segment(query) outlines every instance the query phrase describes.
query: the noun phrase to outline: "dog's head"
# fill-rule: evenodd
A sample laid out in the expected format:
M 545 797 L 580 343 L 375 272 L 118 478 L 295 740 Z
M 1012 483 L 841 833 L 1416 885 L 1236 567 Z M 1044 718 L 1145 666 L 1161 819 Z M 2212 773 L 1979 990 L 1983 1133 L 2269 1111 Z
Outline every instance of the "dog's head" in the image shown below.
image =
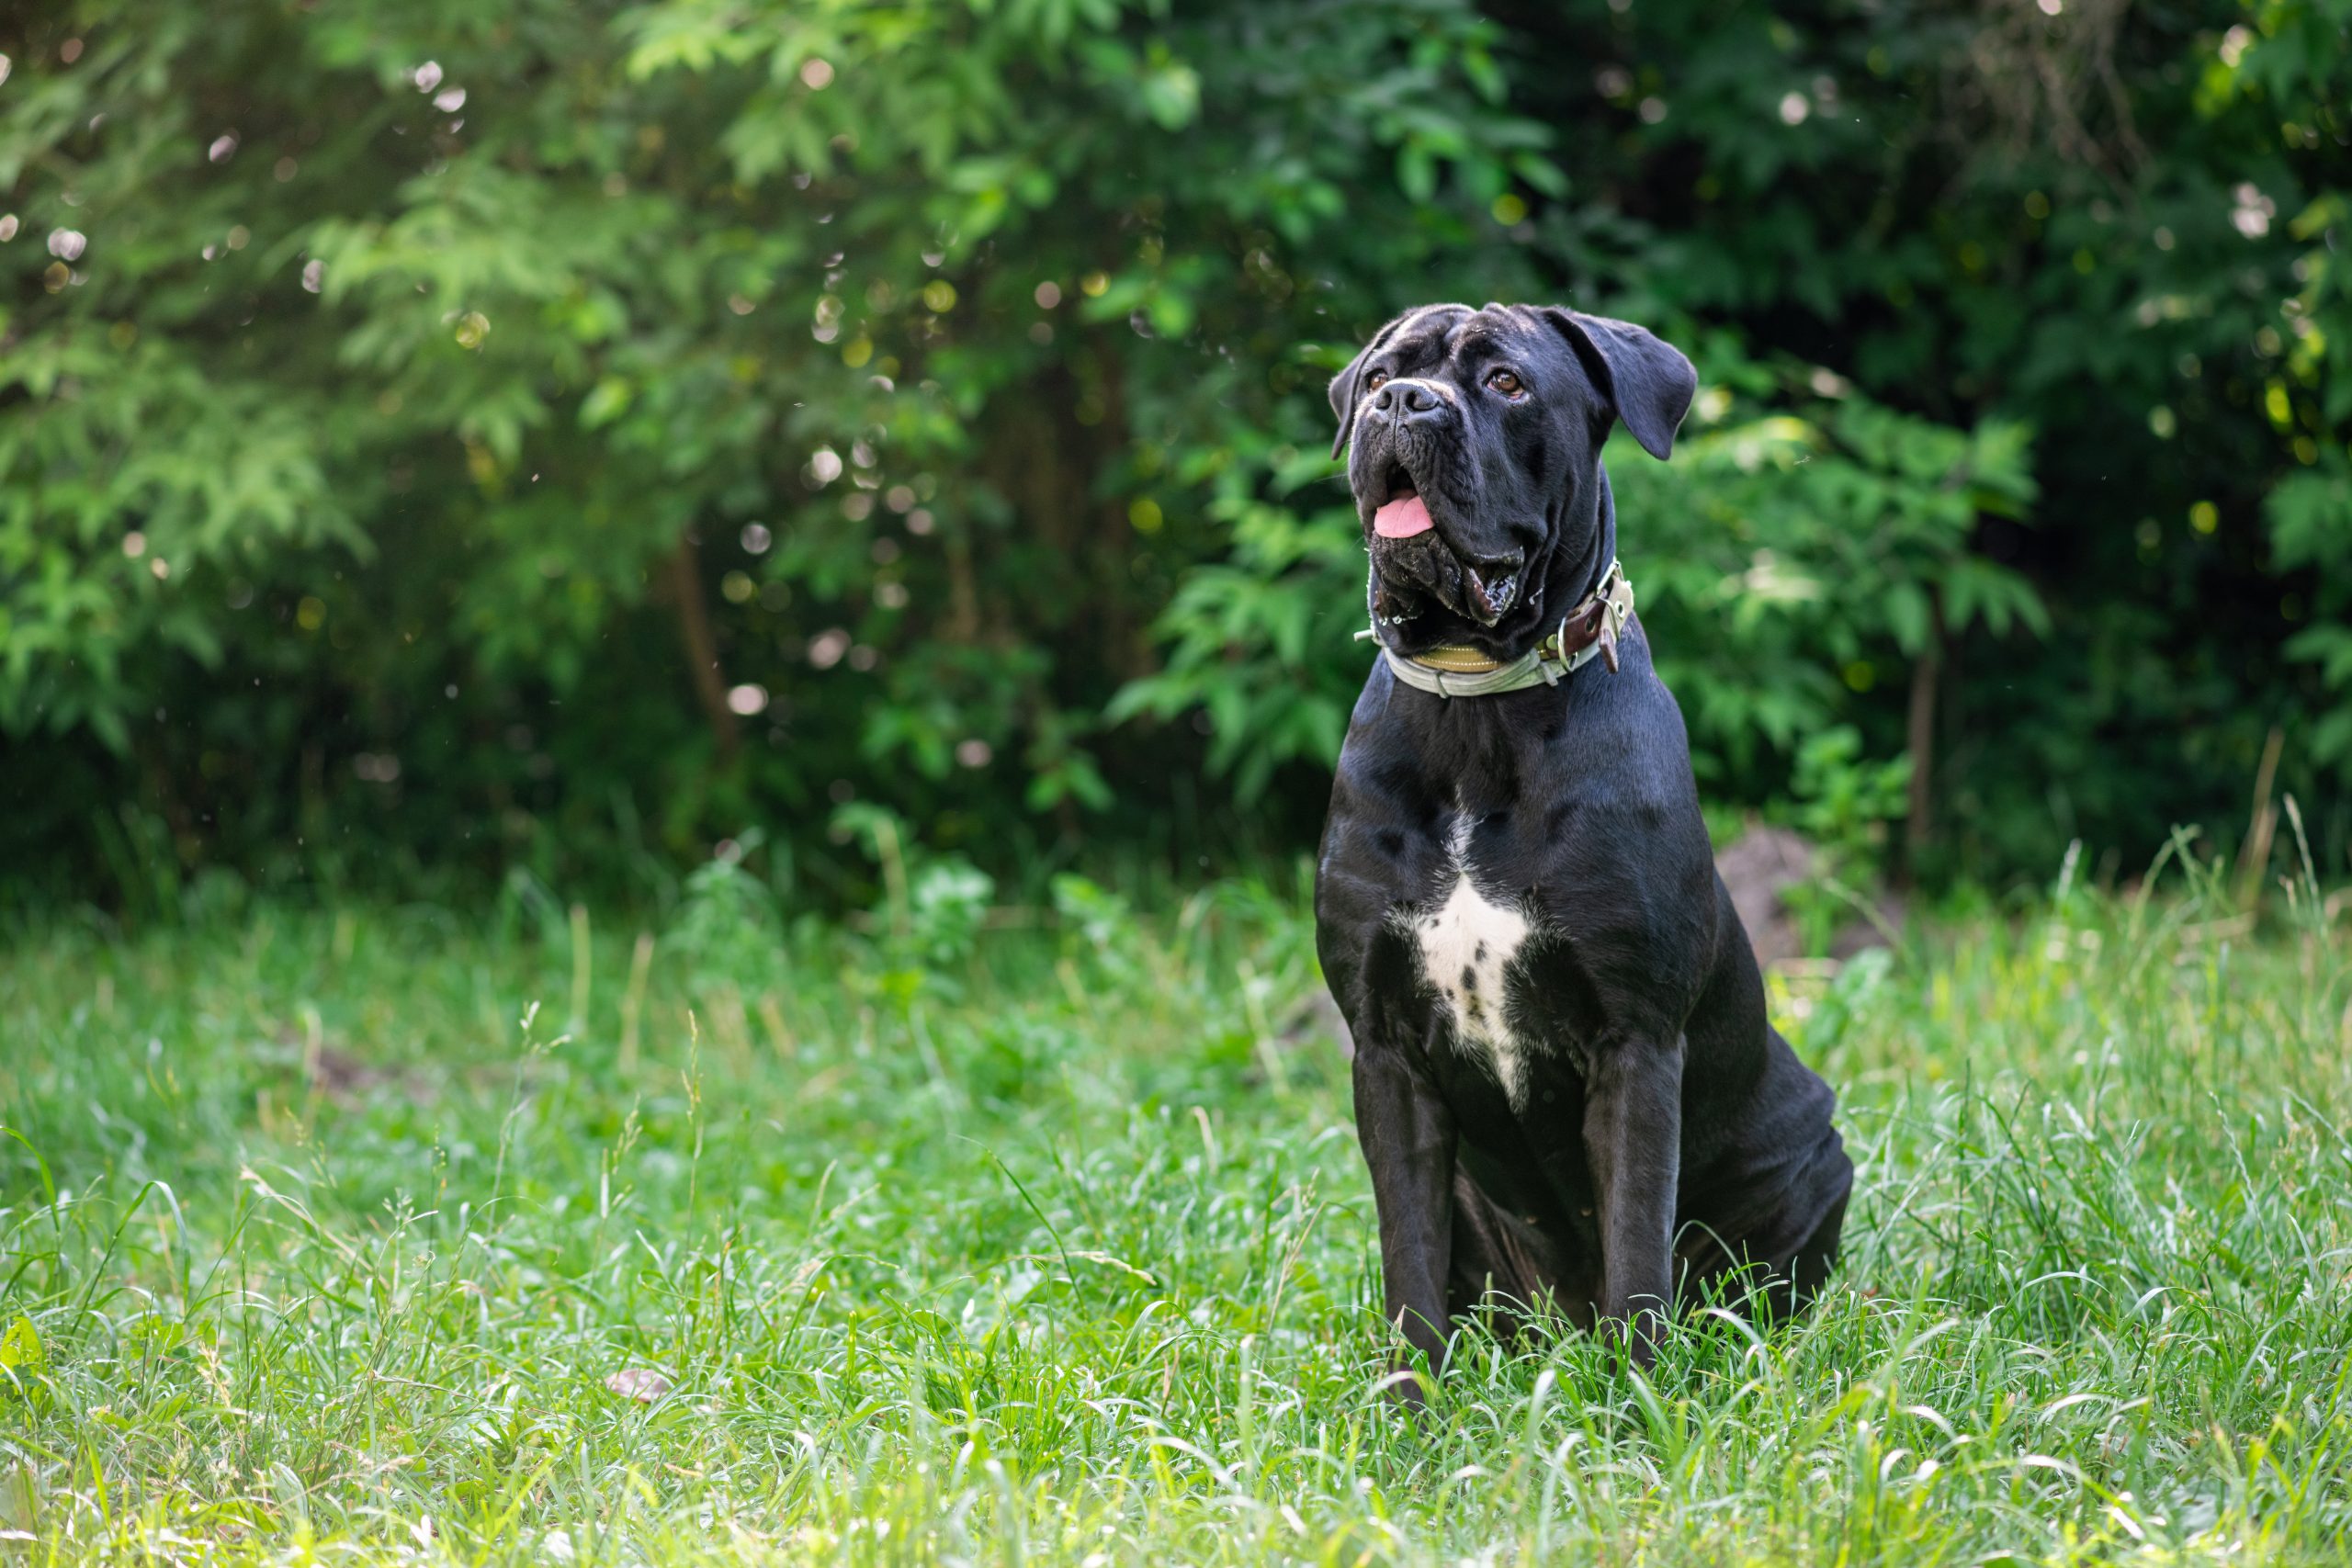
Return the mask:
M 1374 615 L 1396 628 L 1391 639 L 1413 647 L 1456 641 L 1510 656 L 1533 643 L 1569 605 L 1544 604 L 1553 567 L 1580 563 L 1594 550 L 1604 484 L 1598 456 L 1613 418 L 1652 456 L 1664 459 L 1697 386 L 1689 359 L 1637 325 L 1553 307 L 1444 305 L 1419 308 L 1388 323 L 1329 386 L 1339 426 L 1333 456 L 1352 445 L 1348 474 L 1372 553 Z

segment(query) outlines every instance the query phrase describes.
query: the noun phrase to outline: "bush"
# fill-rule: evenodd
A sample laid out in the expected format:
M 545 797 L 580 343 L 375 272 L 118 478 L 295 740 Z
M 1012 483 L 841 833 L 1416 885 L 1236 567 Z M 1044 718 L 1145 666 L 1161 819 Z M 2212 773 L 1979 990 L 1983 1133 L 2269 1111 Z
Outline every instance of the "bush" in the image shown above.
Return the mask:
M 1673 466 L 1620 463 L 1630 568 L 1716 801 L 1777 801 L 1809 735 L 1849 726 L 1874 763 L 1915 753 L 1908 841 L 1922 866 L 2001 876 L 2085 834 L 2143 859 L 2173 821 L 2234 815 L 2273 727 L 2287 738 L 2276 778 L 2306 799 L 2352 802 L 2344 428 L 2352 419 L 2343 0 L 2134 14 L 2111 6 L 1721 9 L 1687 0 L 1483 11 L 1452 0 L 1145 6 L 571 5 L 541 0 L 204 10 L 79 0 L 12 17 L 0 90 L 0 738 L 10 789 L 0 864 L 9 884 L 161 910 L 196 870 L 407 885 L 446 874 L 676 896 L 675 870 L 755 821 L 807 897 L 864 904 L 868 872 L 821 830 L 843 798 L 886 805 L 927 845 L 1036 886 L 1080 852 L 1179 865 L 1306 840 L 1363 651 L 1351 643 L 1361 560 L 1330 481 L 1322 379 L 1385 315 L 1424 298 L 1566 299 L 1648 321 L 1699 357 L 1709 387 Z M 2352 829 L 2343 804 L 2314 826 L 2331 860 Z

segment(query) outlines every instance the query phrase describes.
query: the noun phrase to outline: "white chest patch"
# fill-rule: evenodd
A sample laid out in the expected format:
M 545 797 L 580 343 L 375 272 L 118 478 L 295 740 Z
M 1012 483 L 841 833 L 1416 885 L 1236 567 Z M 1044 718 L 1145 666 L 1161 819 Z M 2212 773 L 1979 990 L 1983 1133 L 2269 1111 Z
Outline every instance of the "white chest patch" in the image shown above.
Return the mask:
M 1476 886 L 1462 862 L 1458 837 L 1453 886 L 1442 905 L 1424 907 L 1409 917 L 1427 982 L 1449 1012 L 1456 1048 L 1471 1055 L 1481 1055 L 1515 1108 L 1524 1103 L 1527 1043 L 1516 1036 L 1510 1026 L 1504 990 L 1506 969 L 1531 936 L 1532 926 L 1521 908 L 1490 899 Z

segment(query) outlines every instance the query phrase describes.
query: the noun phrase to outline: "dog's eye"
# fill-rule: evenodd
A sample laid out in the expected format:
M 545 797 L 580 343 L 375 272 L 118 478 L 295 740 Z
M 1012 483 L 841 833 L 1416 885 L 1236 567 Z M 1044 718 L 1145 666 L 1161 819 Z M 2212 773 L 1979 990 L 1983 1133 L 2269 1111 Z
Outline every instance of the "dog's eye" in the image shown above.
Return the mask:
M 1489 388 L 1506 396 L 1517 396 L 1525 389 L 1523 382 L 1514 372 L 1505 369 L 1493 372 L 1487 378 L 1487 383 Z
M 1389 378 L 1388 373 L 1383 370 L 1374 370 L 1367 375 L 1364 384 L 1364 391 L 1369 392 L 1375 390 Z

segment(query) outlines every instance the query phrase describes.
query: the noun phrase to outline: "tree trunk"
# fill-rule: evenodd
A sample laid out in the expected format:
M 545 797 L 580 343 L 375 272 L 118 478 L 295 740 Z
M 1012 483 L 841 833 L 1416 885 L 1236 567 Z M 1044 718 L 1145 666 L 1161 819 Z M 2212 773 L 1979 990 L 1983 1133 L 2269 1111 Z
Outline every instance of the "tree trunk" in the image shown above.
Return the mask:
M 720 670 L 718 649 L 701 582 L 697 547 L 691 529 L 682 532 L 669 565 L 669 585 L 677 613 L 695 692 L 707 718 L 719 761 L 731 761 L 740 747 L 740 726 L 728 702 L 728 687 Z
M 1911 764 L 1907 791 L 1904 869 L 1906 882 L 1916 879 L 1920 863 L 1933 839 L 1932 803 L 1935 716 L 1939 684 L 1944 658 L 1946 634 L 1939 605 L 1934 609 L 1928 643 L 1915 660 L 1911 673 L 1906 744 Z

